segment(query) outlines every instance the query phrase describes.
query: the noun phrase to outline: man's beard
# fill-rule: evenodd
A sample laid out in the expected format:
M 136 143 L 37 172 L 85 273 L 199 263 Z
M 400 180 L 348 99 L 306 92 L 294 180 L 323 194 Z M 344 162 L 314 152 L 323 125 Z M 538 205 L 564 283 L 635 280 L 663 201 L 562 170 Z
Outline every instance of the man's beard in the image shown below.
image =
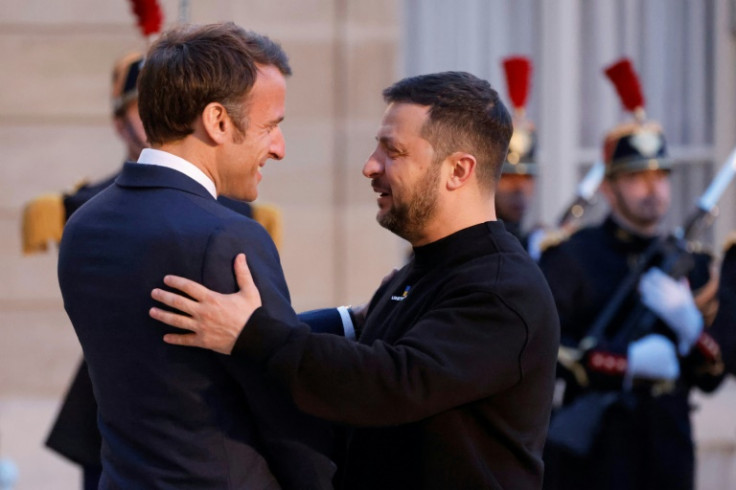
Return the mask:
M 377 218 L 380 225 L 399 236 L 412 242 L 423 234 L 426 225 L 435 214 L 437 206 L 438 190 L 437 185 L 440 177 L 439 166 L 428 169 L 423 179 L 417 183 L 412 195 L 407 202 L 394 202 L 384 215 L 379 214 Z
M 619 211 L 624 218 L 638 226 L 643 227 L 658 226 L 664 217 L 666 206 L 659 197 L 651 196 L 644 199 L 640 203 L 635 203 L 631 207 L 623 196 L 619 194 Z

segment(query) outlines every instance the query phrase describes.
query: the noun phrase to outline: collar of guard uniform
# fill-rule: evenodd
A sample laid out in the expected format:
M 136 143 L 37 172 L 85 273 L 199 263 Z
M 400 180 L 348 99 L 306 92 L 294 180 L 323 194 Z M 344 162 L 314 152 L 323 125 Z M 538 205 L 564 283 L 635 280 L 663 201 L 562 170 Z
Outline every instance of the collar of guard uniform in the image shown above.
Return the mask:
M 615 242 L 620 245 L 629 250 L 636 251 L 641 251 L 647 248 L 658 237 L 654 236 L 643 236 L 623 227 L 614 219 L 613 215 L 609 215 L 603 224 L 603 228 L 610 234 Z

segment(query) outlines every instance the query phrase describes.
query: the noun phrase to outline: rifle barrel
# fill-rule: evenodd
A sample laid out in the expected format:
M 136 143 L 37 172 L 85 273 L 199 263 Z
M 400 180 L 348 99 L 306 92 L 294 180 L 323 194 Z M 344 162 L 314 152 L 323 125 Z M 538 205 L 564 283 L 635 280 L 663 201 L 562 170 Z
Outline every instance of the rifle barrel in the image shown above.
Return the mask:
M 593 197 L 605 175 L 605 164 L 600 159 L 594 163 L 580 182 L 577 187 L 575 198 L 562 214 L 557 223 L 558 227 L 562 227 L 573 220 L 581 218 L 584 213 L 586 207 L 590 204 Z
M 707 189 L 698 201 L 698 207 L 703 210 L 709 213 L 711 212 L 736 173 L 736 149 L 734 149 L 725 162 Z

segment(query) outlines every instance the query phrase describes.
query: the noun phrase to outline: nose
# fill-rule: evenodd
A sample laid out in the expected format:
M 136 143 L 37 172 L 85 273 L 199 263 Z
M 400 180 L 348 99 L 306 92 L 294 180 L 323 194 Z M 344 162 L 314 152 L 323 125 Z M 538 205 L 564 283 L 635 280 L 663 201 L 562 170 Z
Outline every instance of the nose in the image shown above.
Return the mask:
M 276 160 L 280 160 L 284 158 L 285 154 L 285 139 L 283 135 L 282 131 L 280 127 L 276 127 L 273 131 L 270 149 L 271 157 Z
M 363 175 L 368 178 L 374 178 L 384 172 L 384 166 L 378 154 L 378 150 L 375 150 L 369 157 L 365 163 L 362 170 Z

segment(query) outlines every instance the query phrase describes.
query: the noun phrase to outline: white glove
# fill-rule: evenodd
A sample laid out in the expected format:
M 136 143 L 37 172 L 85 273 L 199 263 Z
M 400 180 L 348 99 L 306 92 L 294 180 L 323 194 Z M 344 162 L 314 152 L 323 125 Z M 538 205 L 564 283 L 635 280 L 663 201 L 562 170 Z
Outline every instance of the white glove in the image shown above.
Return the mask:
M 650 334 L 628 345 L 628 353 L 627 376 L 631 378 L 643 378 L 659 380 L 675 380 L 679 375 L 679 363 L 674 346 L 670 340 L 659 334 Z
M 657 268 L 651 268 L 642 277 L 639 283 L 639 290 L 643 303 L 671 328 L 677 334 L 679 351 L 682 356 L 687 354 L 702 332 L 704 323 L 702 315 L 695 305 L 694 299 L 688 283 L 685 277 L 678 282 Z

